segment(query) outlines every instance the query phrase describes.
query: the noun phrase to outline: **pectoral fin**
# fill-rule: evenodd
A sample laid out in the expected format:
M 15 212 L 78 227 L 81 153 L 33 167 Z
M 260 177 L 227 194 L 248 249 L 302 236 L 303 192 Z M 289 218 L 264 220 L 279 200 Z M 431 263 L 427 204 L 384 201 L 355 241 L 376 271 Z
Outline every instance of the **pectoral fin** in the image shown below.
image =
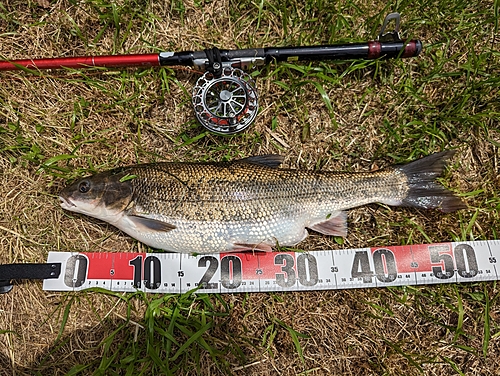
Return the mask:
M 138 228 L 138 230 L 144 231 L 167 232 L 172 230 L 176 228 L 176 226 L 162 221 L 149 218 L 141 216 L 133 215 L 128 215 L 128 217 L 133 224 Z
M 346 216 L 345 212 L 336 212 L 338 213 L 333 213 L 331 217 L 324 221 L 317 222 L 312 225 L 308 226 L 311 229 L 326 235 L 340 236 L 345 237 L 347 234 L 347 227 Z

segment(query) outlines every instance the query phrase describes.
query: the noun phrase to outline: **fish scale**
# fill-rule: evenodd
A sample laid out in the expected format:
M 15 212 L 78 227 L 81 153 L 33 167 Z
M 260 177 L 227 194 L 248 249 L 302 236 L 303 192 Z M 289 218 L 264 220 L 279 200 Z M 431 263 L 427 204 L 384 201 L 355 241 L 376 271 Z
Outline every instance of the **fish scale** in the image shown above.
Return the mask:
M 439 208 L 445 212 L 463 208 L 463 203 L 449 191 L 433 182 L 441 172 L 453 152 L 445 152 L 432 155 L 406 165 L 391 167 L 375 172 L 350 173 L 319 171 L 307 171 L 277 168 L 282 159 L 275 156 L 263 156 L 222 163 L 161 163 L 137 165 L 113 170 L 82 179 L 63 190 L 60 195 L 63 208 L 93 216 L 111 223 L 131 236 L 152 247 L 176 252 L 207 253 L 252 249 L 269 250 L 275 245 L 292 246 L 303 240 L 307 235 L 306 227 L 328 235 L 346 236 L 345 210 L 372 202 L 427 208 Z
M 273 169 L 268 167 L 242 163 L 236 168 L 229 169 L 224 166 L 208 165 L 198 165 L 186 167 L 180 164 L 161 164 L 131 168 L 128 173 L 142 177 L 131 180 L 136 192 L 136 203 L 146 213 L 172 213 L 185 219 L 202 220 L 233 220 L 246 219 L 245 214 L 258 215 L 264 210 L 281 211 L 294 204 L 296 200 L 301 200 L 300 206 L 309 205 L 316 208 L 319 201 L 331 201 L 331 206 L 320 211 L 333 211 L 359 206 L 359 202 L 376 199 L 385 200 L 402 200 L 407 189 L 405 188 L 406 178 L 402 175 L 395 181 L 390 172 L 385 171 L 376 174 L 356 173 L 351 174 L 333 173 L 301 172 L 297 170 Z M 198 176 L 214 176 L 210 181 L 199 179 Z M 231 201 L 231 205 L 219 205 Z M 241 217 L 235 218 L 235 210 Z

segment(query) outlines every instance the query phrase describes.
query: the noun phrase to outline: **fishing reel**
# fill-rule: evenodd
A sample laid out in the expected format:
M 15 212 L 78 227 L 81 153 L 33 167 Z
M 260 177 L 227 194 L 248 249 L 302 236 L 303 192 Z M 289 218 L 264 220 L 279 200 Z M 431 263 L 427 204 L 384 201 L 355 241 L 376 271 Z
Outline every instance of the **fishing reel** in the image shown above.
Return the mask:
M 220 51 L 214 48 L 210 50 L 205 50 L 208 60 L 205 73 L 197 80 L 192 93 L 192 102 L 196 117 L 200 124 L 210 131 L 218 134 L 231 135 L 242 131 L 249 127 L 254 120 L 258 112 L 258 95 L 253 78 L 241 69 L 233 67 L 229 62 L 222 62 Z
M 258 95 L 255 86 L 255 82 L 250 75 L 238 68 L 224 67 L 220 76 L 217 76 L 210 72 L 206 72 L 203 76 L 198 79 L 193 90 L 192 101 L 196 117 L 202 126 L 213 132 L 223 134 L 234 134 L 243 131 L 252 123 L 256 116 L 258 111 Z

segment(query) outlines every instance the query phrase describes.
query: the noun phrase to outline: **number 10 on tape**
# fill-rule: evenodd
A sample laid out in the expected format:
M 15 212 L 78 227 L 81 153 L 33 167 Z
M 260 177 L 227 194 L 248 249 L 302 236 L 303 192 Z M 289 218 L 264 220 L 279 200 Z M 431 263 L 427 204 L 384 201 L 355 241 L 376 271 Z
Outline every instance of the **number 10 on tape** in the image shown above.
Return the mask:
M 182 293 L 195 288 L 207 293 L 289 291 L 358 288 L 499 280 L 496 265 L 500 257 L 500 240 L 461 242 L 338 250 L 324 250 L 305 253 L 294 252 L 248 253 L 227 253 L 193 256 L 175 253 L 91 253 L 49 252 L 48 263 L 61 262 L 63 271 L 59 279 L 44 280 L 44 290 L 55 291 L 70 291 L 96 287 L 117 291 L 134 291 L 139 290 L 155 293 Z

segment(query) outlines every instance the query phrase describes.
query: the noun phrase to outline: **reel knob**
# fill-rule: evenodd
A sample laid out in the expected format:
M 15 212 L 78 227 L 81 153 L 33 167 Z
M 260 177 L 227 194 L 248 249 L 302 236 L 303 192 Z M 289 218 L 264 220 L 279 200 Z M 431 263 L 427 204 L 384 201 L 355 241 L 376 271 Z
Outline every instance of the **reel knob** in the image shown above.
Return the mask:
M 220 76 L 216 77 L 213 73 L 207 72 L 197 80 L 195 87 L 193 89 L 192 101 L 196 117 L 201 124 L 207 129 L 212 132 L 227 135 L 234 134 L 243 131 L 252 123 L 256 116 L 258 111 L 258 95 L 255 86 L 255 81 L 246 73 L 240 69 L 229 67 L 224 67 Z

